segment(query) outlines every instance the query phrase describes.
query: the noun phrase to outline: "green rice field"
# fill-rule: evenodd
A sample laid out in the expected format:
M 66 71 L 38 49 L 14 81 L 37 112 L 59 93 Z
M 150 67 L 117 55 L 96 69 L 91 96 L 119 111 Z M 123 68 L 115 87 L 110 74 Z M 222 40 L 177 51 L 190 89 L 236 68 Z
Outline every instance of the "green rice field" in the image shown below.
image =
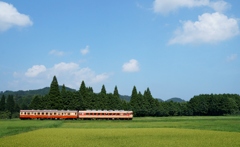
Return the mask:
M 188 147 L 199 146 L 214 146 L 219 147 L 240 146 L 240 116 L 222 116 L 220 117 L 155 117 L 135 118 L 131 121 L 110 121 L 102 120 L 88 121 L 76 120 L 72 121 L 46 120 L 0 120 L 0 146 L 7 147 L 14 146 L 18 147 L 33 146 L 47 146 L 51 147 L 58 146 L 87 146 L 94 147 L 99 146 L 110 147 L 114 146 L 125 147 L 136 147 L 172 146 Z

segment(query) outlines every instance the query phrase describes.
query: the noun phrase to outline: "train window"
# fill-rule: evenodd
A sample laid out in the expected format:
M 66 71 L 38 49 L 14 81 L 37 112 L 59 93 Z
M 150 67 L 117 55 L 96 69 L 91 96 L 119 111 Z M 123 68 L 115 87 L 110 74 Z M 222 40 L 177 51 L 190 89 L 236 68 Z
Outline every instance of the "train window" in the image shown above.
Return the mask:
M 53 114 L 56 115 L 56 113 Z
M 86 115 L 89 115 L 87 112 Z
M 96 115 L 96 113 L 93 114 Z
M 40 112 L 38 112 L 38 115 L 40 115 Z
M 30 115 L 30 112 L 26 113 L 29 115 Z
M 70 113 L 67 114 L 70 115 Z
M 101 114 L 104 115 L 104 113 Z
M 48 115 L 48 113 L 45 114 Z
M 44 112 L 42 112 L 42 115 L 44 115 Z
M 26 115 L 26 112 L 23 113 Z

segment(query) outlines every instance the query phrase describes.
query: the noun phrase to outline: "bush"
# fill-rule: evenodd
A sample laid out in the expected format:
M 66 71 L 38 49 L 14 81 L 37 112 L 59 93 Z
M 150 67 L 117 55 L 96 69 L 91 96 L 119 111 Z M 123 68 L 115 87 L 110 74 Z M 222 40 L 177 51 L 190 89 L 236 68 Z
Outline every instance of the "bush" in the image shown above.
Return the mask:
M 12 114 L 8 111 L 0 111 L 0 119 L 8 119 L 11 115 Z

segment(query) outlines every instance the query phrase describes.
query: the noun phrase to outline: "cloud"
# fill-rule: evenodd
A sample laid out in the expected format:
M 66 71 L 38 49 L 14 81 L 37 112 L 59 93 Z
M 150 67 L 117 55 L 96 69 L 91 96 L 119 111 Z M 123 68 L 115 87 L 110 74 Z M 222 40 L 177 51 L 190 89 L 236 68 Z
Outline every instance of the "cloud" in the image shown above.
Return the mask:
M 204 6 L 208 5 L 209 1 L 207 0 L 155 0 L 153 3 L 153 9 L 155 13 L 159 13 L 166 14 L 170 12 L 175 11 L 180 8 L 183 7 L 193 8 L 192 7 Z
M 86 55 L 89 51 L 89 46 L 84 47 L 86 48 L 80 50 L 80 51 L 82 55 Z
M 41 73 L 46 71 L 46 67 L 43 65 L 35 65 L 31 68 L 29 68 L 25 74 L 25 76 L 30 77 L 35 77 Z
M 227 57 L 227 61 L 230 62 L 236 60 L 238 56 L 237 54 L 233 54 Z
M 123 64 L 122 69 L 122 71 L 127 72 L 136 72 L 140 70 L 138 61 L 134 59 L 132 59 L 128 62 Z
M 173 12 L 181 8 L 186 8 L 201 7 L 206 6 L 204 7 L 209 7 L 213 9 L 218 12 L 220 12 L 224 11 L 230 7 L 230 4 L 229 4 L 222 0 L 211 2 L 208 0 L 155 0 L 153 3 L 153 11 L 156 13 L 167 14 L 171 12 Z
M 43 65 L 35 65 L 28 69 L 23 76 L 19 73 L 15 72 L 14 74 L 16 79 L 21 82 L 18 83 L 20 84 L 26 82 L 26 83 L 31 84 L 42 85 L 46 86 L 50 84 L 49 80 L 51 80 L 54 75 L 56 75 L 59 82 L 59 84 L 64 84 L 69 87 L 74 88 L 79 88 L 80 85 L 83 79 L 85 83 L 92 84 L 97 84 L 103 82 L 109 78 L 111 74 L 109 73 L 102 73 L 98 74 L 96 73 L 91 69 L 87 67 L 83 68 L 80 67 L 79 64 L 72 62 L 69 63 L 61 62 L 57 64 L 56 64 L 49 68 L 47 68 Z
M 52 50 L 48 53 L 51 55 L 59 56 L 63 56 L 64 54 L 64 52 L 62 51 Z
M 228 3 L 222 0 L 218 1 L 212 2 L 209 3 L 209 7 L 213 8 L 216 12 L 223 12 L 232 7 L 231 6 L 229 3 Z
M 24 27 L 29 26 L 31 26 L 33 23 L 27 15 L 19 13 L 15 7 L 13 5 L 0 1 L 0 31 L 5 31 L 9 29 L 14 26 Z
M 79 65 L 75 63 L 71 62 L 71 63 L 60 62 L 62 63 L 55 64 L 53 68 L 54 71 L 58 71 L 59 72 L 64 71 L 68 71 L 77 70 L 79 67 Z
M 169 44 L 175 44 L 180 43 L 178 44 L 197 43 L 211 43 L 226 40 L 239 34 L 239 29 L 237 20 L 233 18 L 229 18 L 223 14 L 216 12 L 215 13 L 209 14 L 210 13 L 205 13 L 198 17 L 198 21 L 195 22 L 189 21 L 182 22 L 183 26 L 179 29 L 175 31 L 175 35 L 169 42 Z

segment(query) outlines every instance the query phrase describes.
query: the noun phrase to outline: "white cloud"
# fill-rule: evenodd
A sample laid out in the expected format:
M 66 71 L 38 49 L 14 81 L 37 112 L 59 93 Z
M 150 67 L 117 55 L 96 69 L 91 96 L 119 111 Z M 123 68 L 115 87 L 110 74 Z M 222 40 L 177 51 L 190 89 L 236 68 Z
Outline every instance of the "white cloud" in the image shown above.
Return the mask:
M 48 86 L 50 83 L 53 76 L 56 75 L 58 80 L 59 84 L 64 84 L 69 87 L 73 88 L 78 89 L 83 79 L 85 83 L 92 84 L 92 85 L 97 84 L 103 82 L 109 78 L 110 77 L 110 73 L 103 73 L 97 74 L 91 69 L 87 67 L 83 68 L 80 67 L 79 64 L 72 62 L 68 63 L 62 62 L 61 63 L 55 64 L 53 67 L 47 68 L 43 65 L 35 65 L 31 68 L 29 68 L 25 74 L 25 76 L 23 76 L 19 73 L 15 72 L 14 74 L 16 79 L 21 81 L 18 83 L 20 84 L 25 82 L 31 85 L 32 84 Z
M 153 3 L 153 11 L 156 13 L 167 14 L 171 12 L 173 12 L 181 8 L 186 8 L 201 7 L 206 6 L 204 7 L 209 7 L 213 9 L 218 12 L 221 12 L 229 8 L 230 6 L 231 5 L 222 0 L 215 1 L 213 2 L 209 0 L 155 0 Z
M 236 60 L 238 56 L 237 54 L 233 54 L 227 57 L 227 61 L 230 62 Z
M 106 80 L 107 78 L 108 80 L 109 74 L 105 73 L 103 73 L 98 75 L 97 75 L 92 78 L 91 82 L 94 83 L 98 83 Z
M 197 43 L 211 43 L 226 40 L 239 34 L 239 29 L 237 20 L 233 18 L 229 18 L 223 14 L 217 12 L 211 14 L 207 13 L 203 14 L 202 15 L 198 17 L 198 21 L 195 22 L 189 21 L 182 22 L 183 25 L 181 29 L 178 29 L 175 33 L 175 37 L 169 41 L 169 44 L 173 44 L 180 43 L 178 44 Z
M 122 69 L 124 72 L 136 72 L 140 70 L 138 61 L 134 59 L 132 59 L 128 62 L 123 64 Z
M 5 31 L 9 29 L 14 26 L 24 27 L 27 26 L 31 26 L 33 23 L 27 15 L 19 13 L 15 7 L 13 5 L 0 1 L 0 31 Z
M 213 8 L 216 12 L 223 12 L 231 7 L 232 6 L 228 3 L 222 0 L 218 1 L 212 2 L 209 3 L 209 7 Z
M 80 50 L 80 51 L 82 55 L 86 55 L 89 51 L 89 46 L 84 47 L 86 48 Z
M 53 70 L 56 71 L 60 72 L 61 71 L 68 71 L 77 70 L 79 67 L 79 65 L 75 63 L 71 62 L 71 63 L 60 62 L 62 63 L 56 64 L 54 65 Z
M 57 56 L 63 56 L 64 54 L 64 52 L 62 51 L 55 50 L 51 50 L 49 53 L 49 54 Z
M 41 73 L 46 71 L 46 67 L 43 65 L 35 65 L 31 68 L 29 68 L 25 74 L 25 76 L 30 77 L 35 77 Z

